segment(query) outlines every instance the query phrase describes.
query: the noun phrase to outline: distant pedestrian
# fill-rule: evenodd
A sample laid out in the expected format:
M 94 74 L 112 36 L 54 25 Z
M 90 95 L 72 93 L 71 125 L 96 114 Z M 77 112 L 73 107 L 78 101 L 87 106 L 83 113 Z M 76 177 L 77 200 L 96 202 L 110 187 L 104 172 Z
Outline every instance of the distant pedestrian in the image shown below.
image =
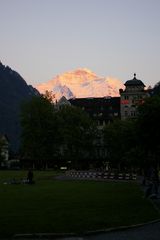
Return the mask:
M 147 186 L 145 193 L 145 197 L 150 197 L 152 195 L 153 187 L 153 183 L 149 180 L 148 179 L 147 183 L 146 187 Z
M 33 184 L 34 183 L 33 180 L 33 174 L 32 170 L 29 170 L 27 175 L 27 179 L 29 184 Z
M 152 177 L 153 189 L 153 194 L 157 195 L 156 196 L 157 198 L 158 194 L 159 182 L 158 170 L 155 168 L 154 168 L 152 173 Z
M 147 183 L 146 196 L 147 197 L 153 198 L 157 198 L 158 196 L 159 180 L 158 172 L 156 168 L 151 167 L 149 170 L 149 175 Z

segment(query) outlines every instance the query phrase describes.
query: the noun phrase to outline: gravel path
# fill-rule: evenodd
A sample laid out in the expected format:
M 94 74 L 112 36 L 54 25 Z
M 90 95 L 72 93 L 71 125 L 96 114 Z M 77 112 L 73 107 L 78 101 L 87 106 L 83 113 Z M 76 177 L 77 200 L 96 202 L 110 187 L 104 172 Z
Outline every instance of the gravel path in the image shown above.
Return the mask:
M 97 234 L 92 236 L 80 237 L 82 236 L 73 237 L 55 238 L 28 238 L 31 240 L 36 240 L 41 239 L 46 240 L 50 239 L 59 240 L 160 240 L 160 222 L 156 223 L 155 223 L 147 225 L 140 227 L 130 229 L 119 231 L 110 232 L 101 234 Z M 24 239 L 26 240 L 26 238 L 17 238 L 23 240 Z
M 104 239 L 111 240 L 160 240 L 160 222 L 157 223 L 146 225 L 145 226 L 132 229 L 125 230 L 123 231 L 119 231 L 107 233 L 97 235 L 93 236 L 85 237 L 82 239 L 86 240 L 106 240 Z
M 157 223 L 149 224 L 148 224 L 144 226 L 134 228 L 125 230 L 111 232 L 99 234 L 83 237 L 67 237 L 62 239 L 65 240 L 160 240 L 160 222 Z M 56 240 L 58 240 L 57 238 Z

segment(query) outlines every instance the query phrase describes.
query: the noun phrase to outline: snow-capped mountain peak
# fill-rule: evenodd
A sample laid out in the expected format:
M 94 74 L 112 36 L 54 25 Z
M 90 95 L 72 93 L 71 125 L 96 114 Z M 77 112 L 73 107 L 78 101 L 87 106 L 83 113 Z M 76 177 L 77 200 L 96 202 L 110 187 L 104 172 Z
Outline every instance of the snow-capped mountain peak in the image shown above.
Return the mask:
M 36 86 L 40 93 L 45 93 L 46 90 L 51 91 L 55 94 L 55 99 L 58 99 L 64 96 L 68 99 L 74 97 L 78 98 L 85 97 L 94 97 L 115 96 L 119 96 L 119 90 L 120 88 L 124 88 L 124 86 L 121 81 L 115 78 L 109 77 L 98 77 L 95 73 L 90 70 L 86 68 L 80 68 L 73 71 L 67 72 L 63 74 L 59 75 L 58 75 L 51 80 L 47 82 L 40 84 Z

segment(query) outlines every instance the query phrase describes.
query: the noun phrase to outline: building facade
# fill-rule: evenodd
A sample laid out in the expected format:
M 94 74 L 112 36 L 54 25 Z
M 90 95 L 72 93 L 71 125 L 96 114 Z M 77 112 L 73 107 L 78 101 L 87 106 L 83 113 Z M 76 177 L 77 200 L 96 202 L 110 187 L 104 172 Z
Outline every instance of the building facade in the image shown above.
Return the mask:
M 111 122 L 115 119 L 120 118 L 120 98 L 118 97 L 103 97 L 99 98 L 80 98 L 70 99 L 69 101 L 71 104 L 72 105 L 80 108 L 89 114 L 90 117 L 95 121 L 98 128 L 102 128 L 107 124 Z
M 141 104 L 143 104 L 145 98 L 149 96 L 149 94 L 147 90 L 145 90 L 145 86 L 144 83 L 136 78 L 136 74 L 134 74 L 134 78 L 131 80 L 126 81 L 124 90 L 120 89 L 120 106 L 121 118 L 122 120 L 130 118 L 136 118 L 138 113 L 138 106 Z

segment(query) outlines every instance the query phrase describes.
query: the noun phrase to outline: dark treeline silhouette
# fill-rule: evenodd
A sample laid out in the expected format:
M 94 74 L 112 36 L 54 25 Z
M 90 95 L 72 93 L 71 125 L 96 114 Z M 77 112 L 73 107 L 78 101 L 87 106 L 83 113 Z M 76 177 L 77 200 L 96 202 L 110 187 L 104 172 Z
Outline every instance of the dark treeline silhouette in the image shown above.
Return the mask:
M 132 171 L 136 169 L 144 170 L 151 167 L 157 168 L 159 164 L 160 145 L 158 140 L 160 133 L 159 123 L 160 121 L 160 94 L 155 94 L 145 100 L 144 104 L 140 105 L 138 110 L 139 112 L 137 119 L 116 120 L 109 124 L 102 130 L 98 130 L 94 123 L 84 111 L 78 108 L 71 106 L 64 106 L 58 109 L 53 104 L 50 100 L 43 96 L 35 97 L 29 102 L 24 105 L 22 112 L 22 148 L 23 158 L 38 168 L 54 167 L 57 166 L 68 165 L 72 168 L 79 169 L 86 169 L 91 166 L 96 167 L 96 166 L 103 167 L 107 161 L 112 169 L 113 168 L 125 171 Z M 97 146 L 103 148 L 108 153 L 104 160 L 100 158 L 104 156 L 96 156 Z
M 9 66 L 4 66 L 0 61 L 0 134 L 4 134 L 8 137 L 10 144 L 11 150 L 15 152 L 18 151 L 20 142 L 20 119 L 19 117 L 20 113 L 21 103 L 28 100 L 33 96 L 38 94 L 38 91 L 31 86 L 28 86 L 25 81 L 17 72 L 12 70 Z
M 22 110 L 21 118 L 22 128 L 22 147 L 21 149 L 23 161 L 24 161 L 37 168 L 56 167 L 64 166 L 69 165 L 73 168 L 87 168 L 91 162 L 94 158 L 93 151 L 94 153 L 94 141 L 96 133 L 96 128 L 93 122 L 90 118 L 85 112 L 78 108 L 71 106 L 64 106 L 59 109 L 57 109 L 51 101 L 47 98 L 43 96 L 33 97 L 30 102 L 24 104 Z

